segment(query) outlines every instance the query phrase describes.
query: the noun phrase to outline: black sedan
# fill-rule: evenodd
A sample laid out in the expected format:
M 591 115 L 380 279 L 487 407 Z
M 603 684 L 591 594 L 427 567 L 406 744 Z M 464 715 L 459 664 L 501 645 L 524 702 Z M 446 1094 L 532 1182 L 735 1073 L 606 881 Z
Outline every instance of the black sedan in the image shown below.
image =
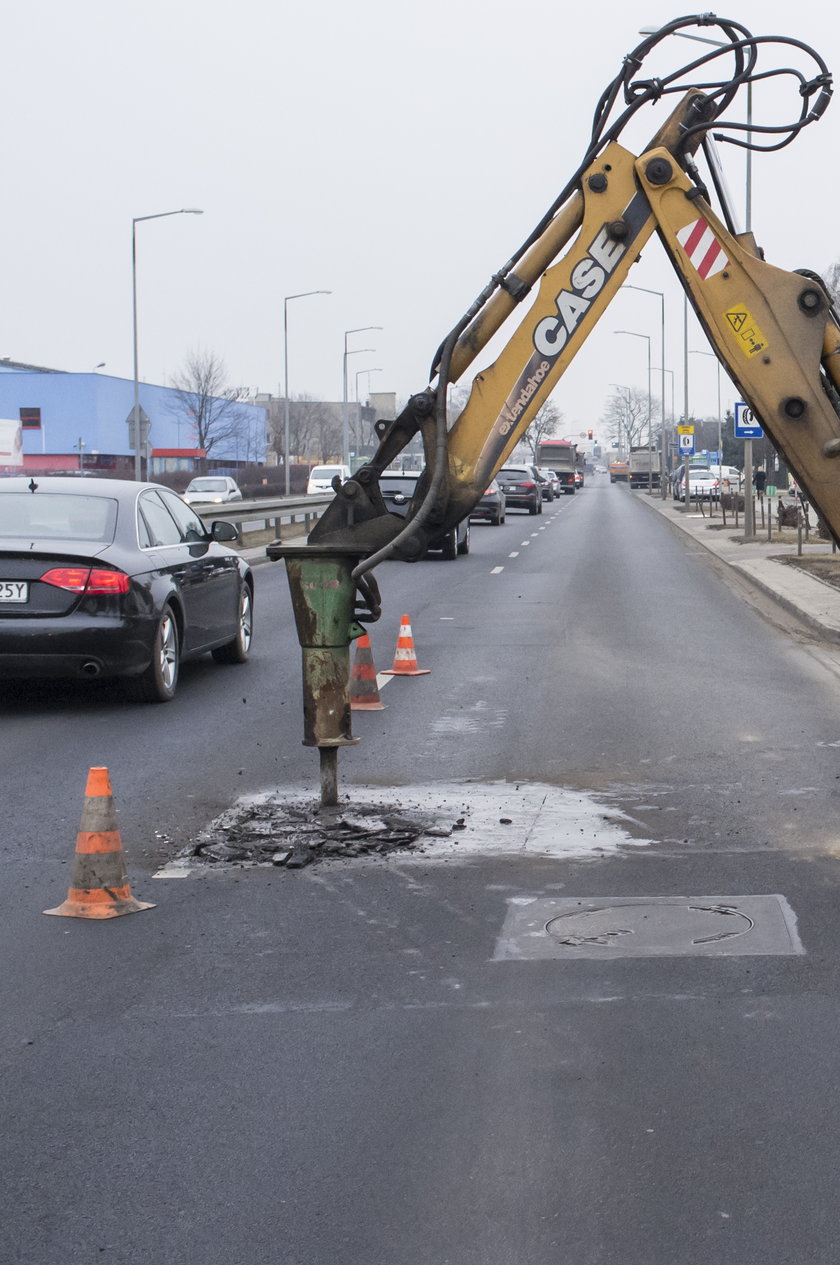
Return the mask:
M 488 521 L 493 525 L 504 525 L 506 514 L 506 499 L 497 481 L 493 479 L 478 502 L 470 512 L 470 521 Z
M 379 483 L 383 499 L 388 511 L 406 518 L 416 491 L 420 472 L 401 472 L 386 470 L 380 477 Z M 440 550 L 445 560 L 455 560 L 458 555 L 468 554 L 470 546 L 470 524 L 468 516 L 443 535 L 431 541 L 429 550 Z
M 130 693 L 140 701 L 168 702 L 176 692 L 181 661 L 209 652 L 220 663 L 244 663 L 248 656 L 252 635 L 253 581 L 250 568 L 228 544 L 238 536 L 234 525 L 216 520 L 209 530 L 179 496 L 163 486 L 118 480 L 36 476 L 0 479 L 0 677 L 125 677 Z

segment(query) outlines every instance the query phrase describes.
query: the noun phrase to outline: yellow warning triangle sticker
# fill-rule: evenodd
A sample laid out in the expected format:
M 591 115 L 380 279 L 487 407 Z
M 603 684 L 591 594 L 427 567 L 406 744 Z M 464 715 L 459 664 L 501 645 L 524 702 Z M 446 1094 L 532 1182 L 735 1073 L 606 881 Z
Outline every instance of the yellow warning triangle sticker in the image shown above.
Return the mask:
M 742 328 L 748 318 L 748 314 L 743 311 L 735 311 L 726 313 L 726 317 L 735 332 L 739 332 Z

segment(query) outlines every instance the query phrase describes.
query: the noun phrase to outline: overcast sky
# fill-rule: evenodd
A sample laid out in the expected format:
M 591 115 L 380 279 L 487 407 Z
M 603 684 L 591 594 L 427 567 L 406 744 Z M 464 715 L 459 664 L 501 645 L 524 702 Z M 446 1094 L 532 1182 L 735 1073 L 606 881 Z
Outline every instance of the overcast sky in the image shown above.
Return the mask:
M 681 16 L 678 8 L 644 0 L 572 5 L 550 0 L 428 0 L 410 5 L 378 0 L 302 5 L 299 0 L 148 0 L 133 6 L 109 0 L 44 1 L 10 7 L 4 15 L 5 178 L 0 356 L 80 372 L 132 375 L 131 218 L 186 207 L 202 208 L 203 216 L 176 216 L 138 225 L 140 374 L 147 381 L 166 382 L 193 347 L 209 349 L 225 359 L 230 384 L 283 392 L 283 296 L 316 289 L 333 291 L 289 303 L 289 385 L 291 393 L 340 399 L 345 330 L 372 324 L 384 328 L 349 336 L 350 395 L 357 386 L 405 396 L 426 386 L 430 359 L 445 333 L 532 227 L 580 162 L 597 98 L 645 27 Z M 840 100 L 787 150 L 754 161 L 753 227 L 770 263 L 823 269 L 840 256 L 836 191 Z M 659 301 L 650 295 L 622 292 L 553 394 L 571 433 L 597 424 L 613 382 L 646 387 L 647 344 L 611 331 L 630 328 L 651 337 L 653 364 L 659 365 Z M 723 12 L 761 35 L 793 35 L 817 48 L 833 69 L 840 47 L 840 15 L 824 2 L 736 1 Z M 682 297 L 656 239 L 629 280 L 666 293 L 666 367 L 674 370 L 678 412 L 682 396 Z M 690 407 L 697 415 L 716 414 L 716 366 L 709 357 L 691 356 Z M 736 202 L 743 207 L 744 160 L 730 147 L 724 153 Z M 701 47 L 674 39 L 667 60 L 674 67 Z M 793 118 L 797 106 L 788 96 L 776 115 Z M 655 129 L 652 115 L 632 141 L 638 144 Z M 707 347 L 699 330 L 692 330 L 690 346 Z M 767 68 L 790 58 L 762 56 Z M 734 393 L 724 379 L 724 408 Z

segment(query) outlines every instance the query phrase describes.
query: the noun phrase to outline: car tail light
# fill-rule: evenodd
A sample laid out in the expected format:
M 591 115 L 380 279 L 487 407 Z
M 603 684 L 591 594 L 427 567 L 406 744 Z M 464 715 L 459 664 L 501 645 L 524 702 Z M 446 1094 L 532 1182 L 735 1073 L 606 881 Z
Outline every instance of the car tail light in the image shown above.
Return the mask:
M 99 568 L 75 567 L 62 567 L 51 569 L 41 577 L 41 582 L 70 592 L 94 594 L 117 594 L 129 592 L 130 583 L 128 575 L 118 571 Z
M 532 482 L 524 482 L 519 485 L 524 488 L 533 489 L 536 485 Z

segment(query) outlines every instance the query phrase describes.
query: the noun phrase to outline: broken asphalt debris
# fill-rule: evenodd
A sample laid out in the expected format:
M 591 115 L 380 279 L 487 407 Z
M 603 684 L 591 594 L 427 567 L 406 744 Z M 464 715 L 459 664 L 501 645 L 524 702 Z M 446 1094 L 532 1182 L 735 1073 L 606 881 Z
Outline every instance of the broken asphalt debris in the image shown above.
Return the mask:
M 462 817 L 451 827 L 441 826 L 431 813 L 406 813 L 377 806 L 359 805 L 344 811 L 340 807 L 324 809 L 316 805 L 294 804 L 279 799 L 240 805 L 223 814 L 202 835 L 191 851 L 192 856 L 211 863 L 268 864 L 289 869 L 300 869 L 320 861 L 421 849 L 425 838 L 449 838 L 453 830 L 466 830 L 466 820 Z

